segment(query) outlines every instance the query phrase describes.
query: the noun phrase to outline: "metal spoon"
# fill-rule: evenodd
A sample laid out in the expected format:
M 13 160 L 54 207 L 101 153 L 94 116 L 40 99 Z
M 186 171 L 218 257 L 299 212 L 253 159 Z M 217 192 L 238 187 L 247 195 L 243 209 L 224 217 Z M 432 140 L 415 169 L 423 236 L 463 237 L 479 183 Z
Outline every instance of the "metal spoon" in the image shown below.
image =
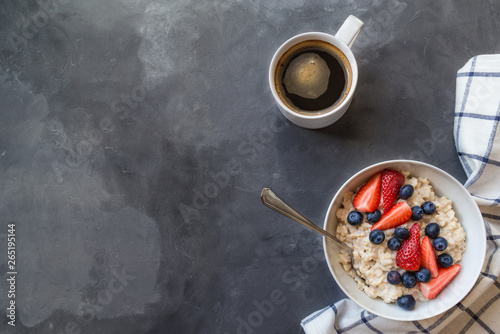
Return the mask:
M 315 224 L 302 215 L 290 206 L 285 202 L 270 188 L 265 187 L 262 191 L 261 196 L 262 203 L 266 206 L 297 222 L 310 229 L 318 233 L 331 240 L 341 247 L 347 251 L 350 257 L 351 267 L 354 269 L 354 263 L 353 250 L 348 246 L 333 235 Z M 355 273 L 364 283 L 366 281 L 357 274 L 355 270 L 354 271 Z

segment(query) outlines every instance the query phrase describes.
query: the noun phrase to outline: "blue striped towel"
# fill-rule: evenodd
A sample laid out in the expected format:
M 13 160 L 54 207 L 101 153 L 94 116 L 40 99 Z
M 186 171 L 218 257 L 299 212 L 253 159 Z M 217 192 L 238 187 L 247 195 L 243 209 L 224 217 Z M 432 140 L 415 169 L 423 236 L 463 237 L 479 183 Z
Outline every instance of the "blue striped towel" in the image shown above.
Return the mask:
M 500 308 L 500 254 L 496 254 L 499 247 L 500 237 L 500 131 L 497 131 L 500 119 L 500 55 L 482 55 L 472 58 L 457 74 L 456 100 L 454 134 L 457 152 L 468 178 L 465 185 L 480 207 L 483 216 L 487 237 L 487 251 L 485 264 L 474 288 L 463 300 L 448 311 L 433 318 L 419 321 L 403 322 L 389 320 L 370 313 L 359 306 L 349 299 L 344 299 L 312 314 L 302 320 L 301 324 L 306 334 L 347 333 L 454 333 L 500 333 L 500 317 L 497 313 Z
M 479 205 L 490 206 L 498 206 L 500 202 L 500 134 L 497 130 L 500 117 L 500 55 L 483 55 L 472 58 L 457 74 L 457 87 L 454 134 L 458 154 L 463 167 L 467 174 L 468 179 L 465 185 Z

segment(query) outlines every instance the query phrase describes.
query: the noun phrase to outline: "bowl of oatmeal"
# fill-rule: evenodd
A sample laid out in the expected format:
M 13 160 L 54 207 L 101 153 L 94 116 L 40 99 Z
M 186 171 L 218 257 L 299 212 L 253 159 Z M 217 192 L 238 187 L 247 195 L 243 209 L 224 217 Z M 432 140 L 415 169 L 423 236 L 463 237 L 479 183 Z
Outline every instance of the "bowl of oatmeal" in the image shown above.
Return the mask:
M 352 248 L 354 252 L 354 266 L 351 265 L 349 256 L 329 239 L 324 240 L 325 255 L 330 270 L 337 283 L 348 296 L 359 305 L 371 313 L 390 319 L 404 321 L 421 320 L 436 316 L 448 310 L 464 298 L 474 285 L 481 271 L 485 257 L 486 247 L 486 235 L 481 214 L 476 204 L 466 189 L 453 177 L 439 168 L 422 162 L 406 160 L 394 160 L 376 164 L 362 170 L 345 182 L 335 195 L 330 205 L 325 219 L 324 228 Z M 434 249 L 436 257 L 446 253 L 452 258 L 453 266 L 461 266 L 459 272 L 444 289 L 431 299 L 425 297 L 430 295 L 421 291 L 422 286 L 418 283 L 412 288 L 402 284 L 392 284 L 388 281 L 387 274 L 392 271 L 398 271 L 401 275 L 407 272 L 396 264 L 396 257 L 399 251 L 389 249 L 388 241 L 395 236 L 395 228 L 382 228 L 384 240 L 378 244 L 374 243 L 370 234 L 374 227 L 378 230 L 379 223 L 368 222 L 368 215 L 364 211 L 359 218 L 363 221 L 352 225 L 348 217 L 351 212 L 360 211 L 352 204 L 359 189 L 375 175 L 387 170 L 398 171 L 404 185 L 410 185 L 413 190 L 412 195 L 406 199 L 397 198 L 394 202 L 411 208 L 421 206 L 424 202 L 432 203 L 436 210 L 430 214 L 423 214 L 422 218 L 416 219 L 414 215 L 405 222 L 396 226 L 410 230 L 413 225 L 420 243 L 426 236 L 425 227 L 431 224 L 440 226 L 439 237 L 446 239 L 447 246 L 444 252 Z M 415 300 L 415 306 L 410 310 L 398 306 L 398 301 L 403 295 Z M 383 204 L 381 199 L 378 208 L 385 215 Z

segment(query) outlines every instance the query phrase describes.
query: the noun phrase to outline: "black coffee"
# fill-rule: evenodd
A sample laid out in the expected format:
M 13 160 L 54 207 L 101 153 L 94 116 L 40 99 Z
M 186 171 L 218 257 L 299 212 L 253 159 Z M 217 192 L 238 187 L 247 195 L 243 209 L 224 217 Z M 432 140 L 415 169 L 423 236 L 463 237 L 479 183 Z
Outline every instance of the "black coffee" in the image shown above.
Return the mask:
M 345 56 L 339 49 L 327 42 L 315 40 L 301 42 L 289 49 L 281 58 L 278 63 L 275 77 L 276 89 L 282 100 L 289 108 L 300 113 L 311 114 L 319 114 L 330 110 L 344 100 L 348 92 L 350 66 Z

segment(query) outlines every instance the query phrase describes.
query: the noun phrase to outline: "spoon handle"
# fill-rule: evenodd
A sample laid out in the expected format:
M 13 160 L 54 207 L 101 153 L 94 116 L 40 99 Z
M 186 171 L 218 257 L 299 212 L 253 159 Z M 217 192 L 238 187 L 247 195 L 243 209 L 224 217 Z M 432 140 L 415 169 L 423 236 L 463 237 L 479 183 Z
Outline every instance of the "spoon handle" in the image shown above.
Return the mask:
M 321 228 L 309 220 L 287 204 L 271 189 L 266 187 L 262 190 L 261 197 L 262 203 L 270 208 L 295 221 L 330 239 L 340 246 L 347 250 L 351 254 L 351 250 L 332 234 Z

